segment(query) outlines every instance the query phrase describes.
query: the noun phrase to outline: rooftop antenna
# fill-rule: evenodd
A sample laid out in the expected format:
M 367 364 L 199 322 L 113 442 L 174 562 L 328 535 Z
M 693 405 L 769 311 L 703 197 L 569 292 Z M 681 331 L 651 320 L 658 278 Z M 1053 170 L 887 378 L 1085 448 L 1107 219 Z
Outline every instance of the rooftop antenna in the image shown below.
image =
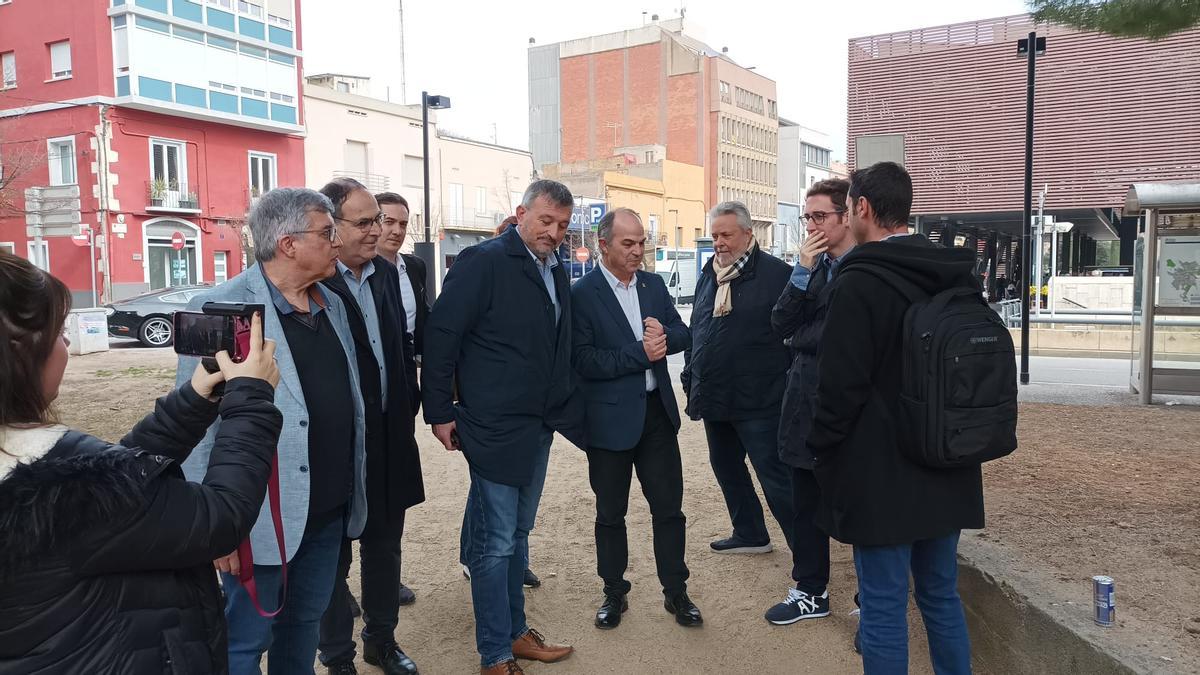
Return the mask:
M 399 12 L 399 32 L 400 72 L 400 92 L 401 104 L 406 104 L 406 79 L 404 29 L 404 19 L 403 0 L 398 0 Z M 390 101 L 390 87 L 389 89 L 389 103 Z
M 643 26 L 645 26 L 646 25 L 647 17 L 648 12 L 644 11 L 642 13 L 643 22 Z

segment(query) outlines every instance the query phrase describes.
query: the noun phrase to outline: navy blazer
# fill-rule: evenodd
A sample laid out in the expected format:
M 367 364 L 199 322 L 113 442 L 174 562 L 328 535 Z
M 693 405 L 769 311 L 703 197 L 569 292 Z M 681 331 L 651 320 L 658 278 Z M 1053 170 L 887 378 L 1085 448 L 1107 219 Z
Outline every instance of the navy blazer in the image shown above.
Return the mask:
M 418 404 L 415 367 L 406 330 L 406 316 L 400 303 L 397 268 L 378 255 L 374 260 L 374 273 L 367 279 L 375 305 L 373 309 L 379 323 L 387 380 L 387 414 L 381 408 L 382 384 L 378 375 L 379 367 L 372 349 L 362 309 L 339 269 L 323 283 L 346 304 L 355 345 L 366 416 L 366 486 L 368 506 L 367 529 L 372 532 L 402 533 L 406 509 L 424 501 L 425 497 L 419 451 L 414 435 L 415 420 Z
M 570 285 L 561 262 L 554 270 L 555 291 L 562 312 L 556 325 L 554 306 L 531 255 L 515 227 L 503 234 L 461 252 L 444 280 L 442 292 L 432 307 L 426 329 L 421 383 L 425 421 L 430 424 L 455 422 L 461 449 L 473 470 L 487 480 L 513 486 L 529 485 L 533 476 L 533 462 L 544 426 L 552 428 L 582 448 L 583 410 L 571 365 L 571 310 Z M 453 400 L 455 383 L 459 401 Z
M 580 378 L 586 404 L 587 447 L 619 451 L 633 449 L 641 438 L 645 417 L 645 371 L 652 368 L 663 404 L 677 432 L 680 427 L 680 418 L 666 359 L 650 363 L 641 342 L 634 333 L 604 273 L 597 267 L 577 281 L 571 291 L 573 318 L 573 365 Z M 659 275 L 638 271 L 636 284 L 642 318 L 654 317 L 663 325 L 667 338 L 668 354 L 680 353 L 691 346 L 691 332 L 677 312 L 663 280 Z

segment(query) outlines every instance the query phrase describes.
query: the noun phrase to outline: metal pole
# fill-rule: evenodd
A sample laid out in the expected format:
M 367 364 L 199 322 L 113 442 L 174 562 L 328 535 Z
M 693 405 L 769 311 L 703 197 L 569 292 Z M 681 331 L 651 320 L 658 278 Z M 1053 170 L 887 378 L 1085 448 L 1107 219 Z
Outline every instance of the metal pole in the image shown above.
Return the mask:
M 89 251 L 90 273 L 92 300 L 92 308 L 99 306 L 96 284 L 96 269 L 95 246 L 95 231 L 89 227 Z
M 1039 200 L 1037 222 L 1038 222 L 1035 239 L 1035 250 L 1036 262 L 1035 266 L 1036 274 L 1036 286 L 1039 290 L 1039 294 L 1043 283 L 1043 232 L 1045 228 L 1044 213 L 1044 206 L 1045 198 L 1048 187 L 1044 185 L 1043 189 L 1039 196 Z M 1039 301 L 1036 308 L 1036 314 L 1040 317 L 1041 304 L 1039 295 Z
M 431 233 L 431 196 L 430 173 L 430 143 L 428 129 L 429 124 L 428 105 L 428 91 L 422 91 L 422 98 L 423 174 L 424 193 L 423 198 L 424 241 L 416 243 L 414 247 L 414 253 L 424 261 L 426 266 L 426 298 L 429 303 L 433 304 L 435 293 L 435 285 L 434 281 L 438 272 L 434 253 L 435 247 Z
M 1153 393 L 1153 373 L 1154 329 L 1157 271 L 1157 224 L 1158 214 L 1157 210 L 1151 209 L 1145 212 L 1145 225 L 1143 255 L 1142 314 L 1141 318 L 1142 324 L 1140 363 L 1140 376 L 1139 395 L 1141 404 L 1148 405 L 1152 403 Z
M 1036 42 L 1036 31 L 1031 31 L 1028 36 L 1026 123 L 1025 173 L 1024 188 L 1024 212 L 1025 226 L 1022 232 L 1022 305 L 1020 384 L 1029 384 L 1030 302 L 1029 294 L 1031 275 L 1030 262 L 1032 258 L 1030 247 L 1030 233 L 1032 226 L 1032 189 L 1034 90 Z M 1035 291 L 1040 293 L 1040 288 Z

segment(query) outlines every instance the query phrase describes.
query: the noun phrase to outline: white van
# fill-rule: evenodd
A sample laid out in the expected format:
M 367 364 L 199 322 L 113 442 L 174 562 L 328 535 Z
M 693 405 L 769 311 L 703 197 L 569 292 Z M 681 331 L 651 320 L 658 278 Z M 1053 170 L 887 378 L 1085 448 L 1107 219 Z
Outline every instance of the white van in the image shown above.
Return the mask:
M 669 250 L 659 249 L 656 255 L 656 263 L 655 270 L 665 280 L 668 292 L 677 304 L 691 304 L 694 299 L 697 277 L 696 252 L 692 250 Z

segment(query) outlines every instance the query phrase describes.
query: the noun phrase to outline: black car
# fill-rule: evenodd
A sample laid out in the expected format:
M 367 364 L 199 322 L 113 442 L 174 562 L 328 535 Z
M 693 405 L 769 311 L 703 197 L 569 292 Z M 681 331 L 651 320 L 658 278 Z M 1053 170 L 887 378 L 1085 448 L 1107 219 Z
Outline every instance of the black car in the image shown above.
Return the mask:
M 211 289 L 211 285 L 199 285 L 179 286 L 162 289 L 105 305 L 109 335 L 116 337 L 135 338 L 148 347 L 165 347 L 173 344 L 173 328 L 172 317 L 175 312 L 185 308 L 193 296 Z

